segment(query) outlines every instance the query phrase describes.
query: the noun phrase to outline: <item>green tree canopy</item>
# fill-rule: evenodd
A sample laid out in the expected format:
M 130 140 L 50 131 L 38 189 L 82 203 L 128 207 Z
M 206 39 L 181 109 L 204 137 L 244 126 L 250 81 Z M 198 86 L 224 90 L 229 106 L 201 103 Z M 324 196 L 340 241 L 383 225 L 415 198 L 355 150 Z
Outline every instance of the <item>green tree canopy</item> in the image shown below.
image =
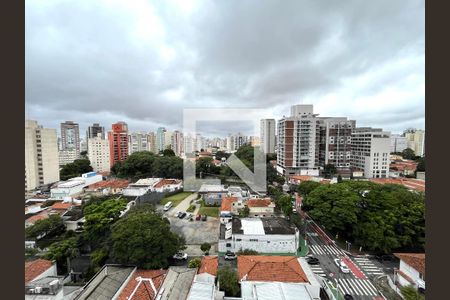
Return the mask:
M 164 157 L 165 156 L 175 156 L 175 152 L 171 149 L 169 148 L 165 148 L 167 149 L 164 149 L 162 153 Z
M 319 182 L 311 181 L 305 181 L 301 182 L 297 189 L 297 192 L 304 197 L 306 197 L 308 194 L 321 185 Z
M 64 165 L 60 171 L 60 177 L 62 181 L 67 180 L 71 178 L 80 176 L 81 174 L 93 171 L 93 169 L 88 159 L 78 159 L 71 163 Z
M 422 295 L 421 295 L 415 287 L 411 285 L 407 286 L 405 286 L 400 288 L 400 291 L 402 295 L 405 300 L 423 300 L 426 298 Z
M 225 296 L 233 297 L 237 297 L 238 296 L 240 292 L 239 279 L 237 273 L 228 266 L 223 266 L 225 267 L 219 268 L 217 275 L 220 287 L 222 289 L 225 291 Z
M 425 157 L 421 157 L 417 160 L 418 164 L 416 170 L 418 172 L 425 172 Z
M 334 164 L 326 164 L 323 171 L 327 178 L 332 178 L 335 173 L 336 175 L 337 170 Z
M 215 157 L 217 160 L 221 160 L 224 156 L 227 159 L 230 155 L 230 154 L 223 151 L 218 151 L 215 153 Z
M 201 250 L 202 251 L 206 253 L 207 251 L 208 253 L 211 248 L 211 245 L 209 243 L 205 242 L 206 243 L 201 244 L 200 248 Z
M 188 264 L 188 268 L 199 268 L 201 264 L 201 259 L 199 258 L 194 258 L 190 260 Z
M 284 194 L 278 197 L 275 202 L 276 206 L 282 211 L 285 216 L 290 216 L 290 215 L 292 212 L 292 198 L 290 195 Z
M 55 215 L 50 215 L 47 219 L 39 220 L 33 225 L 25 229 L 25 233 L 27 238 L 35 238 L 47 236 L 46 237 L 57 235 L 64 232 L 65 228 L 62 218 L 57 214 Z
M 408 159 L 413 160 L 416 156 L 414 152 L 411 148 L 406 148 L 406 149 L 402 151 L 402 156 L 404 159 Z
M 184 243 L 184 238 L 170 231 L 170 223 L 152 208 L 135 208 L 112 226 L 111 243 L 111 255 L 118 263 L 134 264 L 141 268 L 149 269 L 160 268 L 164 268 L 168 266 L 168 258 L 172 256 L 179 251 L 185 248 Z

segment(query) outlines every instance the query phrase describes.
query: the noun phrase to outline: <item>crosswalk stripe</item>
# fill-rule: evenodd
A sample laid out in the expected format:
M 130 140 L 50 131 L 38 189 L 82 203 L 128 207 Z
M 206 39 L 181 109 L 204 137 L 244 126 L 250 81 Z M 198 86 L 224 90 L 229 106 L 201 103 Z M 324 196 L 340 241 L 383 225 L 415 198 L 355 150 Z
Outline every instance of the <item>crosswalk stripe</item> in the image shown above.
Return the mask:
M 372 293 L 369 293 L 366 287 L 362 284 L 361 280 L 355 280 L 355 284 L 357 284 L 361 289 L 365 295 L 369 296 Z
M 335 279 L 336 282 L 339 288 L 343 294 L 350 293 L 347 291 L 347 287 L 342 283 L 342 278 L 341 280 Z
M 380 269 L 376 266 L 361 266 L 361 268 L 368 269 Z
M 366 280 L 362 281 L 361 283 L 365 285 L 372 295 L 377 295 L 377 291 L 376 290 L 373 286 L 373 285 L 370 284 L 370 281 Z
M 368 274 L 375 275 L 384 275 L 384 273 L 374 272 L 375 273 L 370 273 Z
M 371 281 L 367 281 L 368 286 L 370 286 L 373 291 L 374 289 L 374 293 L 377 295 L 378 295 L 378 291 L 372 283 Z
M 350 284 L 351 286 L 356 292 L 356 294 L 361 295 L 363 295 L 363 293 L 358 285 L 356 285 L 353 281 L 353 279 L 348 279 L 349 286 Z
M 347 279 L 341 279 L 340 281 L 343 286 L 345 286 L 348 291 L 346 292 L 349 294 L 357 294 L 356 290 L 345 280 Z

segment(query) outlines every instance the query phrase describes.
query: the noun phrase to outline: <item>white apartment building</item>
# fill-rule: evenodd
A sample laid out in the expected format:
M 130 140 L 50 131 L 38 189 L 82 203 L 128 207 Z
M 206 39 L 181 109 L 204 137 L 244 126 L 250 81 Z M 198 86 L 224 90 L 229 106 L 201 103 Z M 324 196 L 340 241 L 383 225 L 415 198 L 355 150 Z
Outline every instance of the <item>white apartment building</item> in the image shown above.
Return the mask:
M 137 132 L 129 134 L 128 144 L 129 142 L 128 150 L 130 155 L 135 152 L 144 151 L 150 151 L 149 138 L 148 134 L 139 132 Z
M 401 152 L 407 148 L 408 148 L 408 141 L 406 137 L 398 134 L 392 134 L 391 137 L 391 142 L 390 149 L 391 153 L 396 152 Z
M 48 129 L 38 125 L 37 121 L 27 120 L 25 122 L 25 190 L 28 191 L 32 190 L 41 185 L 47 184 L 59 181 L 59 162 L 57 136 L 56 129 Z
M 174 131 L 171 137 L 171 143 L 173 152 L 174 150 L 175 155 L 181 157 L 184 152 L 183 133 L 177 130 L 175 131 Z
M 424 156 L 425 152 L 425 131 L 423 130 L 410 129 L 405 132 L 405 136 L 407 140 L 408 145 L 409 146 L 407 147 L 412 149 L 416 155 L 420 156 Z
M 260 134 L 260 143 L 261 147 L 260 148 L 262 152 L 267 154 L 274 153 L 275 153 L 275 119 L 261 119 Z
M 241 133 L 236 133 L 238 134 L 232 135 L 230 134 L 227 138 L 227 150 L 230 151 L 235 151 L 239 149 L 242 146 L 246 144 L 251 144 L 250 137 L 246 136 Z
M 164 134 L 164 147 L 163 151 L 165 149 L 170 149 L 168 148 L 172 149 L 172 138 L 173 132 L 169 131 L 166 131 Z
M 354 129 L 352 135 L 351 147 L 352 151 L 352 168 L 354 172 L 363 172 L 363 176 L 366 178 L 387 178 L 389 175 L 390 153 L 390 132 L 385 132 L 381 129 L 376 129 L 368 127 Z
M 68 149 L 66 150 L 60 150 L 59 153 L 59 165 L 62 166 L 63 166 L 67 164 L 75 162 L 73 161 L 80 158 L 79 152 L 75 149 Z
M 285 117 L 278 121 L 277 162 L 277 172 L 283 175 L 293 175 L 297 174 L 302 170 L 314 170 L 318 168 L 319 162 L 319 149 L 318 144 L 320 136 L 320 121 L 317 117 L 318 115 L 313 113 L 313 105 L 305 105 L 295 105 L 291 107 L 291 116 Z
M 97 137 L 88 139 L 88 157 L 90 161 L 92 167 L 95 172 L 110 172 L 110 154 L 109 141 L 102 138 L 101 133 L 98 133 Z
M 189 135 L 185 135 L 183 139 L 184 148 L 184 152 L 185 156 L 186 156 L 195 152 L 196 146 L 195 138 L 193 137 L 191 136 L 193 135 L 187 134 Z

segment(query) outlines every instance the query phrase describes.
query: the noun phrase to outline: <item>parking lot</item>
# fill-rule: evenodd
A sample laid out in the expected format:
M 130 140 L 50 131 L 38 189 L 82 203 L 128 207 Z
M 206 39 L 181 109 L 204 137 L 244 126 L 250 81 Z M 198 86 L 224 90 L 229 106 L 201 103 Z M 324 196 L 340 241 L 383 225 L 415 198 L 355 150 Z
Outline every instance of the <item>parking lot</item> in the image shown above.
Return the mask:
M 185 237 L 187 245 L 199 245 L 205 242 L 212 244 L 217 244 L 219 237 L 219 220 L 216 218 L 208 217 L 206 221 L 190 221 L 186 218 L 182 219 L 176 217 L 172 217 L 176 210 L 171 209 L 169 212 L 168 217 L 170 221 L 172 231 Z

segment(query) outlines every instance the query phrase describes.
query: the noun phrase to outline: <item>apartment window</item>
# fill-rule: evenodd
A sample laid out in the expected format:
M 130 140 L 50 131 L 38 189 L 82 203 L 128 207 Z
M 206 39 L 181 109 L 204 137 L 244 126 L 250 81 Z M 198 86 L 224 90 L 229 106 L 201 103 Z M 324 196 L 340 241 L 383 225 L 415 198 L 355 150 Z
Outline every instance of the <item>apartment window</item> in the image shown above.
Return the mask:
M 226 243 L 226 247 L 231 247 L 231 243 Z
M 249 239 L 250 242 L 258 242 L 258 239 Z

